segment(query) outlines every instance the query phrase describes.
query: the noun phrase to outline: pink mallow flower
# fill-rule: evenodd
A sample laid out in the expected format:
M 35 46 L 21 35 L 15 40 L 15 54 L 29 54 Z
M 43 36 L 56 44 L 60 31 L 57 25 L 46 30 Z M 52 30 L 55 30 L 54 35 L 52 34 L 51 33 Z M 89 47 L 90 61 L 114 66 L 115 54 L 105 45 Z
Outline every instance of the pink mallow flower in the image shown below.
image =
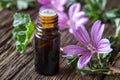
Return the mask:
M 83 46 L 71 45 L 67 46 L 63 48 L 63 52 L 66 54 L 64 55 L 65 57 L 70 56 L 75 56 L 79 57 L 79 59 L 77 65 L 78 69 L 81 69 L 85 67 L 90 60 L 94 54 L 94 53 L 101 54 L 106 54 L 111 52 L 112 50 L 110 46 L 110 44 L 109 40 L 105 38 L 101 39 L 104 29 L 104 24 L 101 24 L 101 21 L 97 20 L 99 21 L 96 21 L 92 27 L 91 32 L 91 40 L 90 38 L 87 31 L 84 26 L 79 26 L 75 28 L 73 28 L 73 33 L 72 33 L 74 36 Z M 81 55 L 83 56 L 80 56 Z
M 36 0 L 41 4 L 42 4 L 41 10 L 42 9 L 49 8 L 53 9 L 57 11 L 64 11 L 64 5 L 69 1 L 67 0 Z
M 75 4 L 71 5 L 68 11 L 68 17 L 64 12 L 60 12 L 58 13 L 59 19 L 58 23 L 59 21 L 59 26 L 60 30 L 65 30 L 63 29 L 69 28 L 70 33 L 71 32 L 71 28 L 76 26 L 77 25 L 82 25 L 80 24 L 84 25 L 86 22 L 87 24 L 88 18 L 85 17 L 85 12 L 84 11 L 80 11 L 81 7 L 80 3 L 73 3 Z

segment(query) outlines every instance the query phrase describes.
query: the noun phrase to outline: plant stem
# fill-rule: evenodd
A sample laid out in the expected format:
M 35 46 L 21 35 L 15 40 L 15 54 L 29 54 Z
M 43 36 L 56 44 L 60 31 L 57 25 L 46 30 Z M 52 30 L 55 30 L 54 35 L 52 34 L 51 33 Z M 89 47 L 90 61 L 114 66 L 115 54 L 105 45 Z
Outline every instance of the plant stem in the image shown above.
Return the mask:
M 75 57 L 73 60 L 68 63 L 69 64 L 73 63 L 77 58 Z
M 102 64 L 100 57 L 100 54 L 97 54 L 97 58 L 101 68 Z

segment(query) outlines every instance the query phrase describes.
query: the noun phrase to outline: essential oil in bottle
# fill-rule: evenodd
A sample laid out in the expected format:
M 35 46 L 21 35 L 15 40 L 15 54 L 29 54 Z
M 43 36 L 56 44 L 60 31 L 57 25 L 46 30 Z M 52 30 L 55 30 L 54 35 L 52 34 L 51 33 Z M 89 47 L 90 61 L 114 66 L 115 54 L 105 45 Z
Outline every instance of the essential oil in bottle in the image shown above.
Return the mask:
M 43 9 L 45 10 L 40 10 L 38 18 L 38 21 L 35 34 L 35 42 L 34 40 L 35 46 L 35 69 L 37 73 L 48 76 L 51 75 L 53 75 L 57 73 L 59 69 L 59 62 L 60 46 L 60 37 L 58 25 L 58 17 L 55 11 L 51 9 Z

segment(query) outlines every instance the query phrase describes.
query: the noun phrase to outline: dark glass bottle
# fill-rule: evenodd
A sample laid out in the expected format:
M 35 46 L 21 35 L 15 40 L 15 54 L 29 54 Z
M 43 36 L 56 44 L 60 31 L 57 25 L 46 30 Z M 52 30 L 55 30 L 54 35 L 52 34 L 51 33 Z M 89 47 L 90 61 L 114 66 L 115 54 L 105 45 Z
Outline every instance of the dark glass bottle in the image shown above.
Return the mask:
M 40 74 L 50 76 L 48 75 L 53 75 L 57 73 L 59 69 L 59 61 L 60 45 L 60 35 L 58 29 L 59 29 L 58 26 L 58 17 L 55 11 L 51 9 L 44 9 L 46 10 L 41 10 L 39 13 L 38 21 L 35 34 L 35 68 L 36 72 Z

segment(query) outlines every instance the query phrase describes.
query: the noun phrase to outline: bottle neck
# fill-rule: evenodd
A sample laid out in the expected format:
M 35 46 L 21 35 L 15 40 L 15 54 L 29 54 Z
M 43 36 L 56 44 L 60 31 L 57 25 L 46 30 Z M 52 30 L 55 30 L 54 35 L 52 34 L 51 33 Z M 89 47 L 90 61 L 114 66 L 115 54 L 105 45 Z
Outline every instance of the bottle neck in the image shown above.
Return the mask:
M 52 16 L 44 16 L 39 14 L 38 18 L 38 22 L 36 28 L 36 35 L 40 37 L 50 38 L 56 36 L 58 33 L 58 28 L 59 30 L 58 25 L 58 18 L 57 14 L 56 14 Z

